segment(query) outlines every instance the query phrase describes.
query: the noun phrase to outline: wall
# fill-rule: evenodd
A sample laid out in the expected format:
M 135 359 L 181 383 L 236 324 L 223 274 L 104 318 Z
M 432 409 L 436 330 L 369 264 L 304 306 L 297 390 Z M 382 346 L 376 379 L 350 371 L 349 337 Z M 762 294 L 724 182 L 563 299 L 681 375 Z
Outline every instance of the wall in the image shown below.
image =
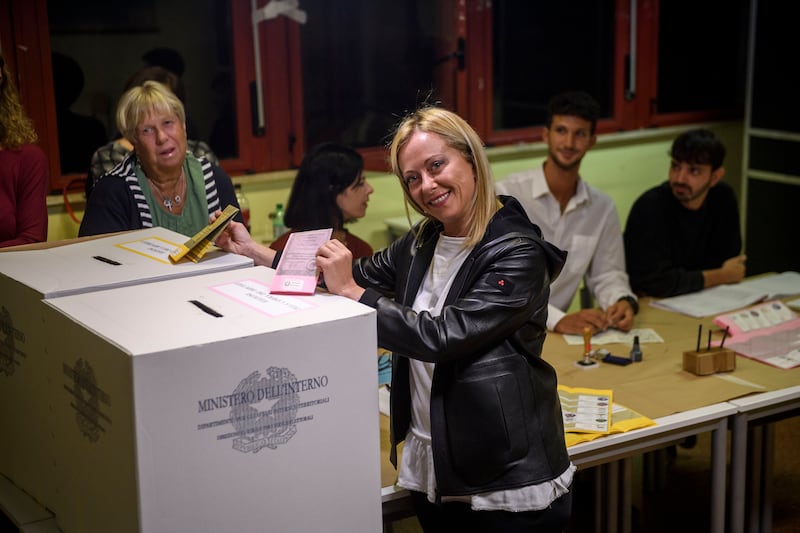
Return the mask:
M 689 127 L 682 126 L 602 135 L 595 146 L 585 157 L 581 169 L 582 178 L 610 195 L 615 200 L 623 228 L 632 203 L 644 190 L 666 180 L 669 162 L 667 153 L 674 137 Z M 367 215 L 359 221 L 349 226 L 351 232 L 365 239 L 377 249 L 385 246 L 389 239 L 385 219 L 405 217 L 402 191 L 396 176 L 369 172 L 367 180 L 376 191 L 371 195 Z M 261 241 L 272 238 L 269 214 L 279 202 L 286 204 L 294 175 L 293 170 L 275 173 L 234 177 L 234 181 L 240 183 L 251 205 L 251 225 L 253 236 Z M 546 148 L 543 142 L 506 147 L 490 148 L 489 153 L 496 180 L 501 179 L 510 173 L 540 164 L 546 155 Z M 720 136 L 727 148 L 725 179 L 739 192 L 741 183 L 743 124 L 739 122 L 720 123 L 696 125 L 710 128 Z M 60 196 L 49 199 L 49 241 L 76 237 L 79 225 L 71 219 Z M 78 220 L 82 215 L 82 195 L 72 193 L 69 197 Z

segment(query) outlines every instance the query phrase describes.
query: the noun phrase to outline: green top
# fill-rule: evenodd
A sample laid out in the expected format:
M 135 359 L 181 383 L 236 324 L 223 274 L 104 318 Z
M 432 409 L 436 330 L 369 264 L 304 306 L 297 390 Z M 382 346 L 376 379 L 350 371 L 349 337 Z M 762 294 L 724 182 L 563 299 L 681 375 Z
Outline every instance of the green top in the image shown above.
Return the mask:
M 174 214 L 164 210 L 160 205 L 150 187 L 146 177 L 140 165 L 135 165 L 135 170 L 138 181 L 149 206 L 152 218 L 153 226 L 163 227 L 190 237 L 205 228 L 209 224 L 208 206 L 205 188 L 205 183 L 200 162 L 193 157 L 187 157 L 184 163 L 183 168 L 187 178 L 187 188 L 183 211 L 179 214 Z

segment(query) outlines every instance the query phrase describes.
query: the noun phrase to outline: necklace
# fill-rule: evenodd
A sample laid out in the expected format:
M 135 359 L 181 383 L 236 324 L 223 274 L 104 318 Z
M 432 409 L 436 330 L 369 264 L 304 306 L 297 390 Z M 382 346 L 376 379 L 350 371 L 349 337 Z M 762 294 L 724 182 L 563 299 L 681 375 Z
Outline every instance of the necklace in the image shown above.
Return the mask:
M 173 212 L 173 205 L 176 209 L 180 209 L 185 191 L 186 182 L 185 181 L 185 174 L 183 169 L 181 169 L 181 174 L 178 180 L 177 191 L 173 194 L 165 195 L 161 189 L 160 185 L 152 180 L 148 179 L 162 204 L 169 212 Z

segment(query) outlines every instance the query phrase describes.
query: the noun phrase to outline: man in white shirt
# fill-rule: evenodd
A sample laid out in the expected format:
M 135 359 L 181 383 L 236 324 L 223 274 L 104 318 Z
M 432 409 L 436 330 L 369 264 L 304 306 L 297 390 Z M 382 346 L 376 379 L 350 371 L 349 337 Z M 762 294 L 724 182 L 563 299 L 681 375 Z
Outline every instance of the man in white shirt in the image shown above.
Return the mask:
M 548 105 L 544 139 L 548 146 L 548 156 L 541 167 L 513 174 L 496 184 L 497 193 L 516 197 L 524 207 L 530 219 L 541 228 L 544 239 L 569 252 L 562 274 L 551 285 L 547 328 L 558 333 L 581 334 L 587 326 L 595 333 L 612 327 L 626 332 L 632 328 L 634 315 L 638 310 L 638 302 L 631 289 L 625 266 L 625 256 L 622 233 L 615 205 L 610 197 L 583 181 L 578 172 L 585 153 L 596 143 L 596 125 L 599 114 L 599 104 L 588 94 L 581 92 L 569 92 L 556 95 Z M 566 313 L 583 279 L 601 308 L 585 309 L 572 313 Z

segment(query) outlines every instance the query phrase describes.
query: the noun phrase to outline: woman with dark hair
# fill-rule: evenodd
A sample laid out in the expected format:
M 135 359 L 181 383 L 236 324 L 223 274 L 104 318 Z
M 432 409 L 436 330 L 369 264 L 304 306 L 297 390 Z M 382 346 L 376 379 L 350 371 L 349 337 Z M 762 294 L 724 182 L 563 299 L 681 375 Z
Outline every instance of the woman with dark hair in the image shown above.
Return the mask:
M 362 156 L 352 148 L 331 143 L 324 143 L 313 148 L 303 159 L 292 187 L 284 218 L 285 224 L 293 231 L 304 231 L 328 228 L 333 228 L 333 236 L 350 249 L 354 258 L 372 255 L 373 249 L 368 243 L 350 233 L 343 225 L 361 218 L 365 215 L 369 197 L 373 190 L 364 177 Z M 273 250 L 281 250 L 285 247 L 290 231 L 275 240 L 270 246 Z

